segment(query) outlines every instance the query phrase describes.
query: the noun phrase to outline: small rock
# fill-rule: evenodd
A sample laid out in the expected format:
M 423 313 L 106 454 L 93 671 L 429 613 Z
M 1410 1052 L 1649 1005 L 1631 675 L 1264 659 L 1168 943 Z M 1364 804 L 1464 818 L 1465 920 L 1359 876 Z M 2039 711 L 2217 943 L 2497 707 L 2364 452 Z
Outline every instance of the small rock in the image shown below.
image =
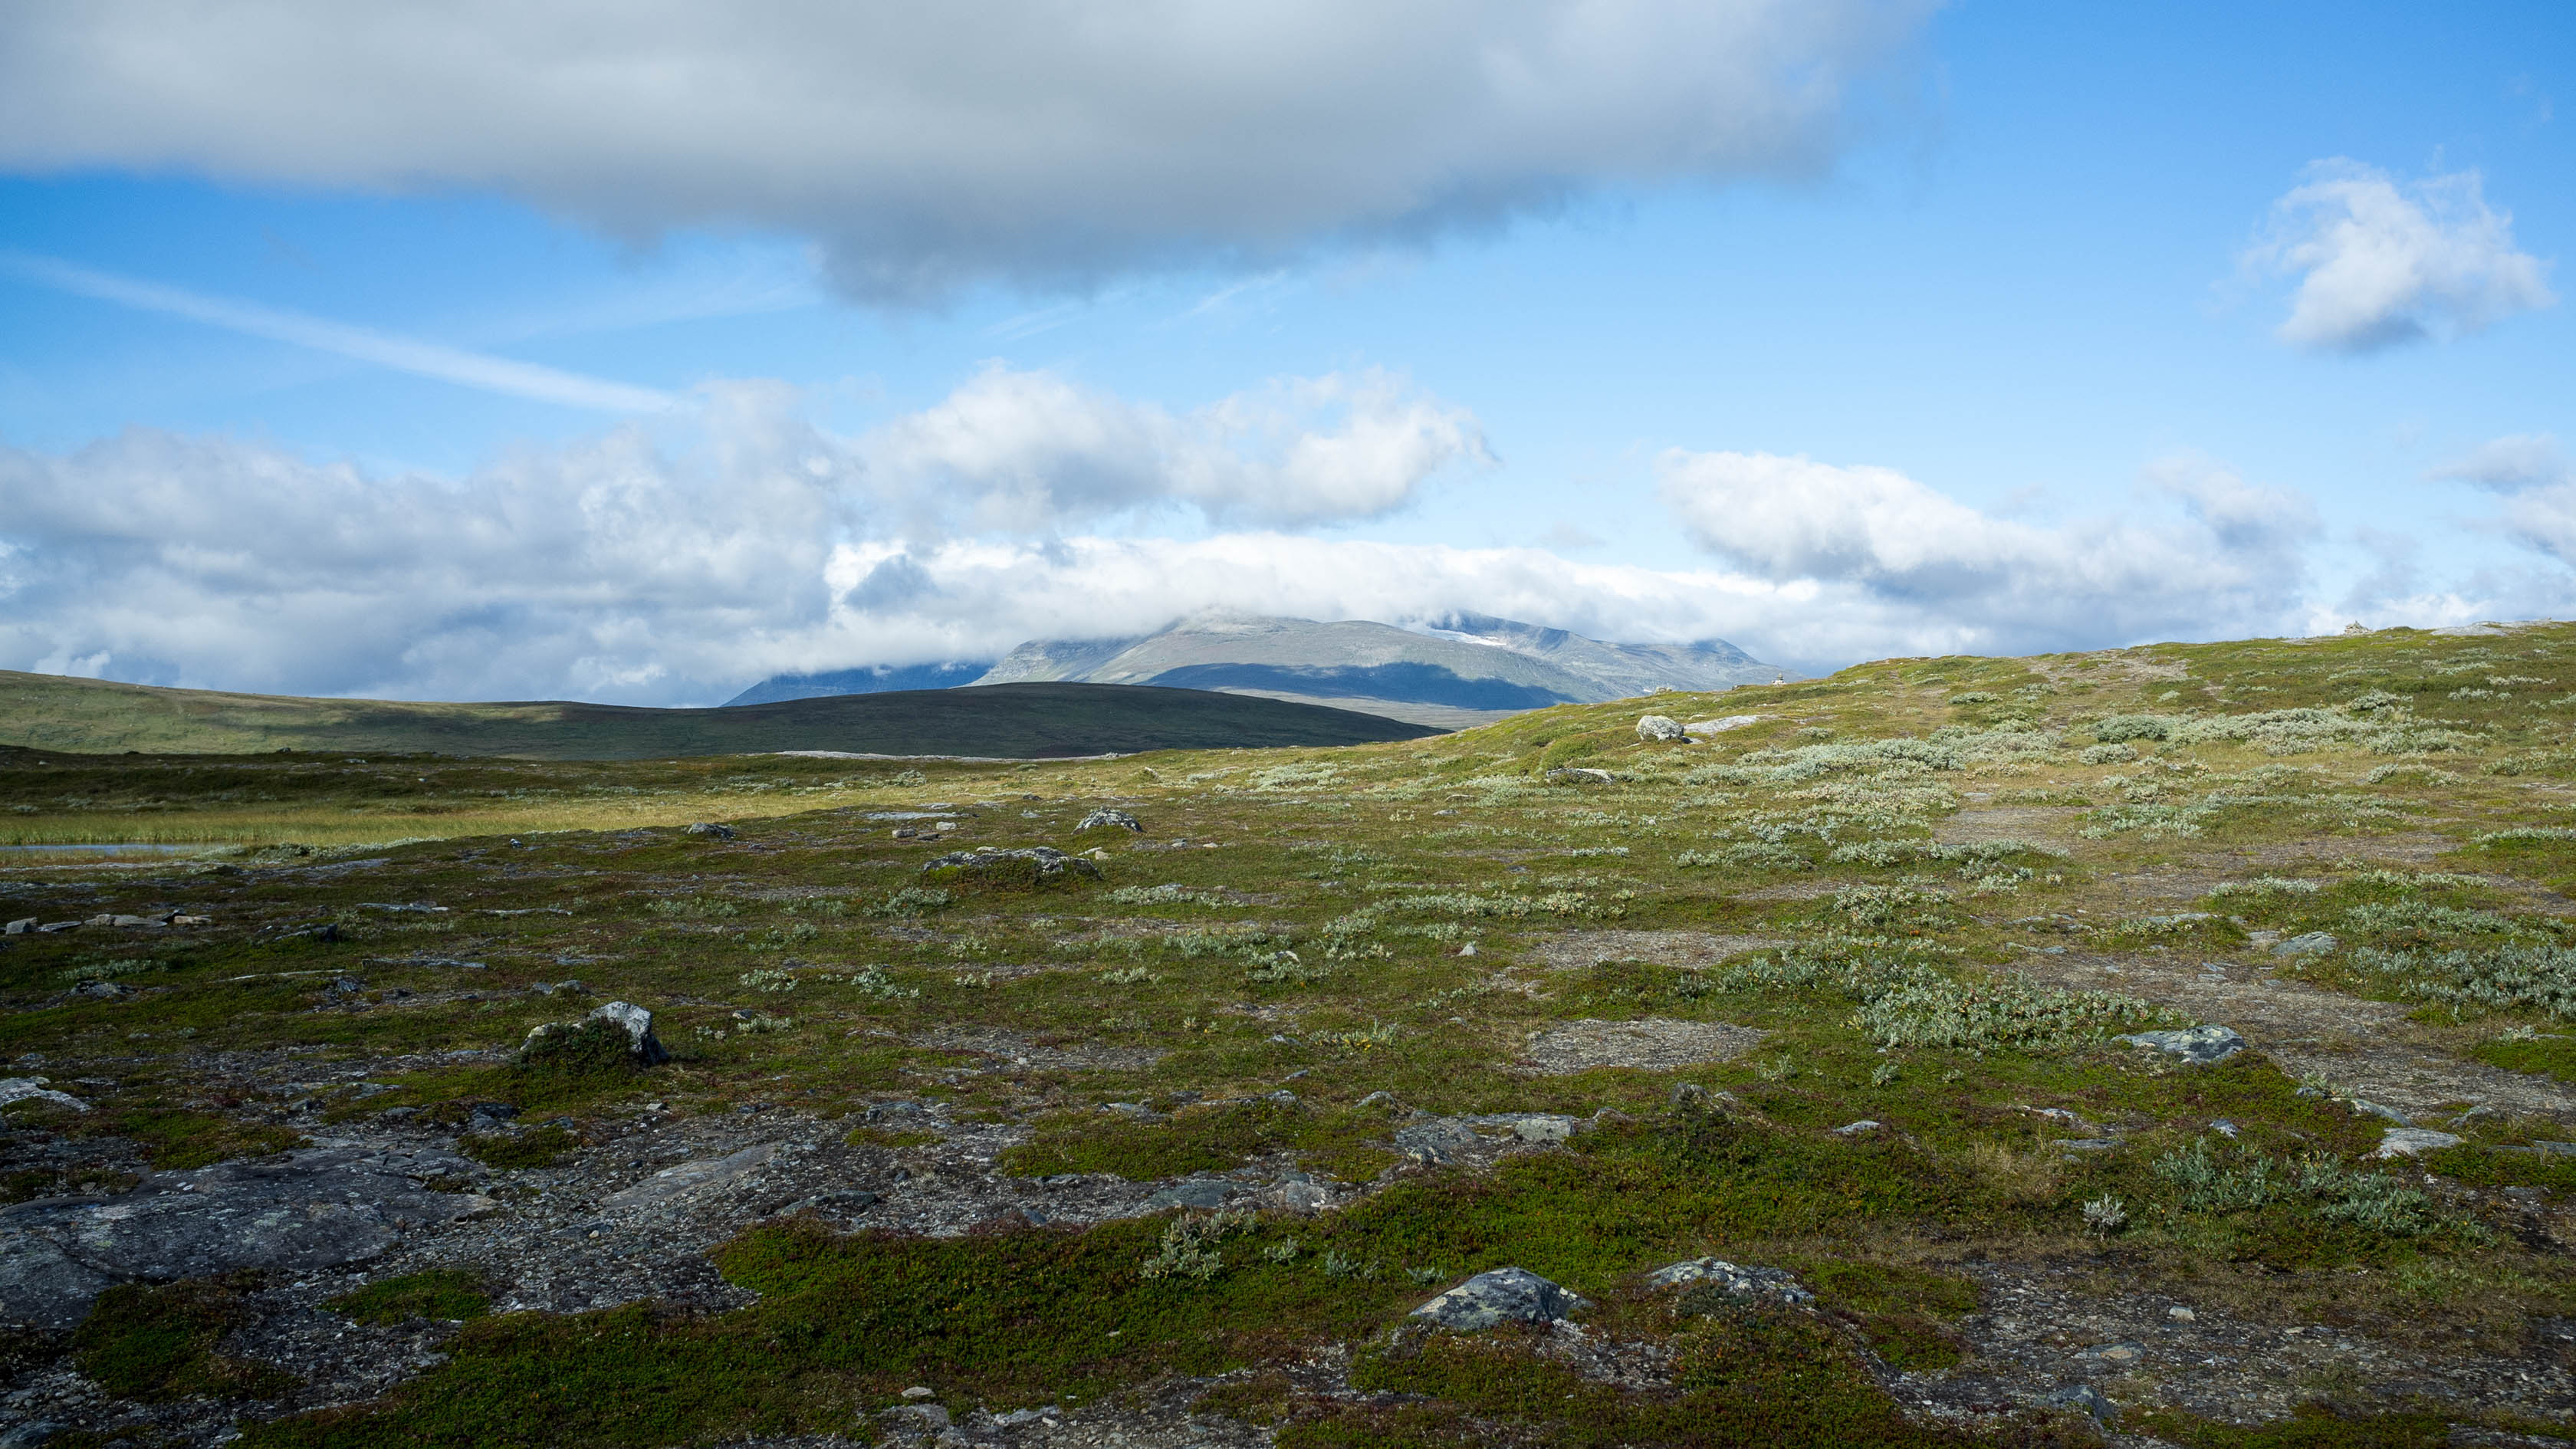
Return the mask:
M 1549 1323 L 1590 1305 L 1588 1301 L 1537 1275 L 1515 1266 L 1483 1272 L 1419 1305 L 1409 1316 L 1456 1330 L 1476 1331 L 1506 1322 Z
M 1609 784 L 1615 783 L 1615 777 L 1607 770 L 1585 767 L 1559 767 L 1547 770 L 1543 778 L 1550 783 L 1586 783 Z
M 2035 1402 L 2037 1407 L 2049 1409 L 2071 1409 L 2085 1414 L 2100 1422 L 2116 1415 L 2116 1406 L 2091 1385 L 2078 1383 L 2063 1386 L 2039 1397 Z
M 1746 1302 L 1765 1301 L 1791 1306 L 1805 1306 L 1813 1303 L 1813 1295 L 1798 1284 L 1794 1276 L 1782 1269 L 1739 1265 L 1712 1256 L 1672 1264 L 1649 1273 L 1646 1280 L 1651 1287 L 1662 1288 L 1705 1283 L 1721 1289 L 1728 1297 Z
M 2212 1119 L 2209 1125 L 2210 1130 L 2231 1139 L 2238 1137 L 2240 1129 L 2228 1119 Z
M 2279 941 L 2270 948 L 2271 954 L 2277 957 L 2292 957 L 2323 954 L 2334 951 L 2340 944 L 2338 938 L 2327 932 L 2310 932 Z
M 931 1387 L 915 1385 L 902 1390 L 902 1397 L 909 1400 L 917 1400 L 928 1399 L 936 1397 L 935 1391 Z
M 2186 1323 L 2196 1322 L 2196 1312 L 2187 1306 L 2175 1305 L 2168 1308 L 2167 1315 L 2169 1320 Z
M 1687 736 L 1684 726 L 1678 721 L 1666 716 L 1649 714 L 1640 718 L 1635 727 L 1637 736 L 1641 741 L 1664 742 L 1685 740 Z
M 2217 1025 L 2203 1025 L 2187 1029 L 2154 1031 L 2124 1035 L 2114 1039 L 2121 1042 L 2161 1051 L 2193 1064 L 2215 1063 L 2245 1048 L 2245 1040 L 2233 1028 Z
M 2146 1355 L 2144 1345 L 2132 1341 L 2123 1341 L 2087 1351 L 2086 1356 L 2093 1357 L 2108 1367 L 2124 1370 L 2134 1367 L 2143 1362 Z
M 2409 1115 L 2395 1108 L 2358 1098 L 2348 1098 L 2348 1103 L 2356 1113 L 2372 1116 L 2391 1123 L 2398 1127 L 2410 1128 L 2414 1125 Z
M 1121 828 L 1136 833 L 1143 833 L 1143 828 L 1137 817 L 1126 811 L 1102 806 L 1087 813 L 1076 827 L 1077 833 L 1098 828 Z
M 1178 1208 L 1207 1210 L 1220 1207 L 1240 1189 L 1238 1185 L 1227 1181 L 1208 1179 L 1196 1179 L 1176 1184 L 1153 1193 L 1147 1200 L 1148 1211 Z
M 707 838 L 722 841 L 730 841 L 737 838 L 737 832 L 727 825 L 715 822 L 697 822 L 686 826 L 684 833 L 689 836 Z
M 88 1104 L 68 1094 L 46 1087 L 47 1077 L 0 1079 L 0 1106 L 26 1100 L 40 1100 L 85 1112 L 90 1110 Z
M 5 927 L 5 934 L 14 936 L 34 932 L 40 924 L 40 917 L 29 917 L 8 922 Z
M 2420 1152 L 2443 1149 L 2459 1145 L 2463 1139 L 2458 1135 L 2431 1130 L 2408 1127 L 2391 1127 L 2384 1131 L 2381 1145 L 2370 1155 L 2377 1158 L 2410 1157 Z
M 1433 1165 L 1449 1163 L 1461 1152 L 1475 1148 L 1479 1142 L 1472 1129 L 1459 1119 L 1450 1117 L 1425 1117 L 1399 1128 L 1394 1134 L 1394 1145 L 1414 1160 Z
M 1861 1119 L 1830 1130 L 1833 1135 L 1856 1136 L 1877 1130 L 1882 1125 L 1874 1119 Z
M 1265 1199 L 1275 1207 L 1292 1213 L 1305 1214 L 1316 1212 L 1329 1205 L 1332 1199 L 1332 1190 L 1319 1182 L 1293 1180 L 1278 1184 L 1264 1194 Z
M 1034 864 L 1039 878 L 1044 881 L 1069 873 L 1096 879 L 1101 877 L 1099 866 L 1084 857 L 1069 855 L 1049 846 L 1005 850 L 988 847 L 973 851 L 954 852 L 934 858 L 922 867 L 924 873 L 947 869 L 958 869 L 971 872 L 989 871 L 1006 862 L 1027 861 Z

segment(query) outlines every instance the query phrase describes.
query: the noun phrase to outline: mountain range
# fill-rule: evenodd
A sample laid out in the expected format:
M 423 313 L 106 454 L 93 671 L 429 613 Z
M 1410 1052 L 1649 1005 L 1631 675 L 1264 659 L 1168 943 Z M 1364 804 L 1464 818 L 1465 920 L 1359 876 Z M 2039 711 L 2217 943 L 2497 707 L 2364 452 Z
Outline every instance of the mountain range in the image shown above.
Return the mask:
M 1685 644 L 1620 644 L 1485 615 L 1456 613 L 1409 628 L 1367 621 L 1319 622 L 1292 618 L 1212 615 L 1187 619 L 1152 634 L 1108 639 L 1028 641 L 993 663 L 958 662 L 772 677 L 729 701 L 745 705 L 830 695 L 1042 681 L 1153 685 L 1252 695 L 1363 712 L 1445 729 L 1473 726 L 1533 708 L 1625 698 L 1664 688 L 1703 691 L 1781 678 L 1785 673 L 1718 639 Z

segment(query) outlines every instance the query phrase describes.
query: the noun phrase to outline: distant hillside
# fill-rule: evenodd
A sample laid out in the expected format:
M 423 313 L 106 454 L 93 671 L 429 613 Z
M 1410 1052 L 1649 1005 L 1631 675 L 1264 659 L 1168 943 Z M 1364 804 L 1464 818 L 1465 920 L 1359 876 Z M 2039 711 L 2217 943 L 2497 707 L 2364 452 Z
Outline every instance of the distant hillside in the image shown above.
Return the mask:
M 1050 682 L 975 688 L 868 693 L 722 708 L 654 709 L 565 702 L 425 703 L 284 697 L 168 689 L 0 670 L 0 743 L 71 752 L 248 753 L 270 750 L 425 752 L 552 759 L 643 759 L 792 750 L 1042 758 L 1160 749 L 1334 745 L 1418 738 L 1438 731 L 1373 715 L 1297 703 L 1191 690 Z
M 952 688 L 972 684 L 992 668 L 990 660 L 895 667 L 878 666 L 808 674 L 781 674 L 759 682 L 725 703 L 730 707 L 857 694 Z
M 1615 644 L 1490 616 L 1459 613 L 1418 630 L 1359 620 L 1327 623 L 1281 618 L 1200 617 L 1141 638 L 1080 641 L 1038 640 L 1017 647 L 978 682 L 1069 680 L 1209 689 L 1328 705 L 1455 729 L 1561 703 L 1597 702 L 1643 694 L 1659 687 L 1701 691 L 1776 680 L 1784 673 L 1719 640 L 1681 645 Z

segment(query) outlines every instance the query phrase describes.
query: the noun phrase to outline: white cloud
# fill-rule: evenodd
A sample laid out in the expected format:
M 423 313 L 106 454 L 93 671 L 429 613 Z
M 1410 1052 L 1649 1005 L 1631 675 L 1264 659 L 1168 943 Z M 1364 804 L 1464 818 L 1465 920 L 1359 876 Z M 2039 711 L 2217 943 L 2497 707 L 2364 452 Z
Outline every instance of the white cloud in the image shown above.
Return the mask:
M 1474 415 L 1425 395 L 1383 371 L 1283 381 L 1182 416 L 1078 386 L 1053 373 L 1013 371 L 996 366 L 984 371 L 940 405 L 888 426 L 865 449 L 876 477 L 914 507 L 917 527 L 926 512 L 964 516 L 953 521 L 978 530 L 1039 530 L 1165 501 L 1194 504 L 1212 520 L 1290 525 L 1381 516 L 1406 504 L 1425 481 L 1450 463 L 1491 461 Z
M 2428 476 L 2437 479 L 2469 482 L 2495 491 L 2507 493 L 2576 481 L 2576 471 L 2552 434 L 2520 434 L 2499 437 L 2482 444 L 2461 457 L 2432 471 Z
M 2356 353 L 2432 336 L 2455 337 L 2474 332 L 2515 313 L 2551 306 L 2557 299 L 2546 283 L 2550 264 L 2516 248 L 2509 215 L 2486 204 L 2479 174 L 2472 170 L 2402 184 L 2383 171 L 2344 158 L 2312 164 L 2304 181 L 2277 201 L 2266 233 L 2246 255 L 2248 265 L 2271 273 L 2301 275 L 2289 315 L 2277 330 L 2281 339 L 2305 348 Z
M 2465 482 L 2505 496 L 2501 516 L 2481 525 L 2564 564 L 2576 565 L 2576 469 L 2553 434 L 2511 434 L 2490 440 L 2427 474 L 2432 479 Z
M 2295 609 L 2305 573 L 2303 547 L 2319 530 L 2313 507 L 2299 494 L 2256 487 L 2204 461 L 2180 458 L 2148 470 L 2147 491 L 2182 505 L 2182 518 L 2160 523 L 2103 520 L 2053 528 L 1994 518 L 1887 467 L 1827 465 L 1802 456 L 1672 450 L 1659 461 L 1663 499 L 1694 541 L 1766 580 L 1842 586 L 1889 607 L 1920 611 L 1973 652 L 2012 652 L 2281 628 Z
M 575 374 L 543 366 L 445 346 L 250 303 L 215 297 L 108 273 L 26 253 L 0 252 L 0 268 L 64 291 L 191 320 L 483 390 L 571 406 L 614 412 L 656 412 L 676 406 L 678 399 L 658 390 Z
M 956 533 L 1046 536 L 1124 511 L 1177 503 L 1216 519 L 1295 524 L 1380 514 L 1401 504 L 1443 464 L 1483 454 L 1474 419 L 1382 373 L 1286 380 L 1184 416 L 1079 388 L 1047 373 L 983 372 L 940 405 L 853 438 L 832 435 L 804 420 L 795 390 L 768 382 L 704 388 L 679 448 L 634 425 L 567 448 L 517 451 L 462 477 L 369 474 L 346 464 L 316 464 L 261 444 L 136 430 L 65 456 L 0 449 L 0 667 L 91 671 L 146 682 L 249 689 L 481 698 L 564 694 L 661 702 L 722 698 L 756 670 L 881 661 L 889 640 L 867 616 L 912 617 L 946 585 L 895 548 L 859 579 L 831 577 L 838 550 L 871 539 L 906 537 L 927 548 Z M 1010 629 L 1054 633 L 1060 618 L 998 615 L 967 643 L 1007 649 Z M 901 636 L 936 654 L 946 633 Z M 1056 558 L 1061 545 L 1036 543 L 1029 557 Z
M 1340 238 L 1420 238 L 1494 224 L 1605 187 L 1813 174 L 1828 166 L 1854 130 L 1854 94 L 1904 60 L 1934 6 L 1927 0 L 1255 0 L 1097 5 L 1055 0 L 963 6 L 807 0 L 734 7 L 672 0 L 518 0 L 332 5 L 256 0 L 217 7 L 100 0 L 0 8 L 0 165 L 24 172 L 119 166 L 291 184 L 389 189 L 497 188 L 625 236 L 690 225 L 746 225 L 818 238 L 841 287 L 866 298 L 927 299 L 987 278 L 1054 287 L 1183 260 L 1258 264 Z

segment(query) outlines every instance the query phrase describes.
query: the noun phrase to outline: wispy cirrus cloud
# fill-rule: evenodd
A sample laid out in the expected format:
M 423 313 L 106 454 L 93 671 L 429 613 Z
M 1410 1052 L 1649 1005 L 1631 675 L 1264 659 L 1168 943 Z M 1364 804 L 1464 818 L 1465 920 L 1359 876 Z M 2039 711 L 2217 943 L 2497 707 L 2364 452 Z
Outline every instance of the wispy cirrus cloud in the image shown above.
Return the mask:
M 0 252 L 0 270 L 60 291 L 192 321 L 484 391 L 614 414 L 670 411 L 682 402 L 675 394 L 416 339 L 259 304 L 218 297 L 86 267 L 55 258 L 19 252 Z

